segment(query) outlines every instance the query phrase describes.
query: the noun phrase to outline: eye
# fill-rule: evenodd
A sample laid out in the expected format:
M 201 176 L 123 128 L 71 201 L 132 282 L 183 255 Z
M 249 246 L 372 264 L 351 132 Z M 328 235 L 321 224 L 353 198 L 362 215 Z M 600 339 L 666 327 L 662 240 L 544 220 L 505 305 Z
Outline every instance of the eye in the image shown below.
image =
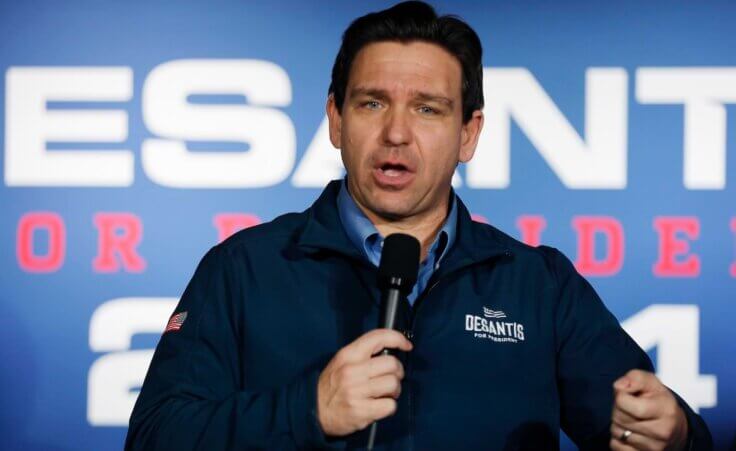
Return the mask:
M 374 110 L 378 109 L 382 106 L 381 105 L 378 101 L 374 100 L 370 100 L 363 102 L 362 106 L 367 109 Z
M 426 105 L 421 105 L 418 109 L 420 113 L 424 114 L 433 115 L 438 113 L 439 112 L 435 109 L 431 107 Z

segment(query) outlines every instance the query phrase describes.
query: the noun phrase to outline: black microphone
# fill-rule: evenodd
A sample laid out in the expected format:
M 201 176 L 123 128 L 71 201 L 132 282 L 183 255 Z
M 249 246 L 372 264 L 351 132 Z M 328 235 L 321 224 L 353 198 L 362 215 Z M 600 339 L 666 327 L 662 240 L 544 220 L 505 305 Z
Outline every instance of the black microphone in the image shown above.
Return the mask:
M 381 303 L 383 314 L 379 327 L 384 328 L 395 329 L 395 321 L 399 302 L 411 292 L 418 276 L 420 249 L 420 243 L 415 237 L 406 234 L 396 233 L 388 236 L 384 239 L 378 273 L 377 283 L 381 291 Z M 377 427 L 377 422 L 373 422 L 370 429 L 367 450 L 369 451 L 373 449 Z M 389 354 L 389 349 L 383 349 L 380 354 L 385 355 Z

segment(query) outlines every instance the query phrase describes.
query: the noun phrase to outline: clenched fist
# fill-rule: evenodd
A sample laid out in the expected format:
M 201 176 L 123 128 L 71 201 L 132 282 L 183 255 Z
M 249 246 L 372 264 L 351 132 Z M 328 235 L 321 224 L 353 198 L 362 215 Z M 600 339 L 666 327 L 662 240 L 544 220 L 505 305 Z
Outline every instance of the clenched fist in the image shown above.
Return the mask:
M 688 426 L 686 417 L 672 393 L 659 380 L 654 374 L 640 370 L 632 370 L 614 383 L 614 405 L 612 414 L 611 435 L 611 450 L 684 450 L 688 434 Z
M 403 366 L 396 357 L 388 355 L 372 356 L 385 348 L 407 351 L 412 350 L 412 344 L 398 331 L 387 329 L 377 329 L 363 335 L 337 352 L 319 376 L 317 390 L 317 412 L 319 422 L 325 434 L 332 436 L 342 436 L 365 428 L 373 422 L 393 414 L 396 409 L 396 401 L 401 391 L 401 381 L 404 376 Z

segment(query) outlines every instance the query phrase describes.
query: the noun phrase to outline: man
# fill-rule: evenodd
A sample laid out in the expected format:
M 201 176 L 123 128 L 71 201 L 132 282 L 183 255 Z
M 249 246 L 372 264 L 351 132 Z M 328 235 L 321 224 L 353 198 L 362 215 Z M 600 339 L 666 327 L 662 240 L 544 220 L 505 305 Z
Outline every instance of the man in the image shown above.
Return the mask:
M 647 355 L 631 340 L 566 258 L 553 248 L 525 246 L 490 226 L 474 223 L 450 185 L 456 164 L 471 160 L 483 122 L 481 45 L 476 33 L 456 17 L 438 17 L 427 4 L 411 2 L 359 18 L 346 30 L 334 67 L 327 105 L 331 142 L 340 149 L 347 172 L 346 181 L 331 183 L 310 209 L 239 233 L 211 250 L 202 260 L 158 346 L 130 422 L 126 449 L 281 449 L 365 447 L 369 425 L 379 420 L 376 449 L 555 449 L 558 445 L 560 426 L 582 449 L 710 449 L 710 434 L 701 419 L 653 376 Z M 375 281 L 383 237 L 395 232 L 410 233 L 422 243 L 419 280 L 398 314 L 401 332 L 376 329 L 380 309 Z M 374 356 L 385 347 L 397 350 L 397 356 Z

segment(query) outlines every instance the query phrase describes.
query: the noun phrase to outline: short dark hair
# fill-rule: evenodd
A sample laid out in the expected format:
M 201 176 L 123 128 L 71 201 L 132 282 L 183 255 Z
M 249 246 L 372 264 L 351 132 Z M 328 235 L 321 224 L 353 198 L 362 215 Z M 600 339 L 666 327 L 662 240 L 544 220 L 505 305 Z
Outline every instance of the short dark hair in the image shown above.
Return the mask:
M 479 37 L 471 27 L 458 17 L 450 15 L 438 16 L 432 6 L 420 1 L 406 1 L 385 10 L 365 15 L 353 21 L 343 34 L 342 43 L 335 60 L 332 71 L 332 77 L 328 93 L 333 95 L 337 110 L 341 112 L 345 97 L 350 70 L 355 57 L 362 48 L 371 43 L 387 41 L 406 43 L 414 41 L 421 41 L 438 45 L 456 57 L 462 67 L 462 104 L 463 122 L 467 122 L 472 116 L 473 111 L 482 109 L 484 104 L 483 89 L 482 47 Z

